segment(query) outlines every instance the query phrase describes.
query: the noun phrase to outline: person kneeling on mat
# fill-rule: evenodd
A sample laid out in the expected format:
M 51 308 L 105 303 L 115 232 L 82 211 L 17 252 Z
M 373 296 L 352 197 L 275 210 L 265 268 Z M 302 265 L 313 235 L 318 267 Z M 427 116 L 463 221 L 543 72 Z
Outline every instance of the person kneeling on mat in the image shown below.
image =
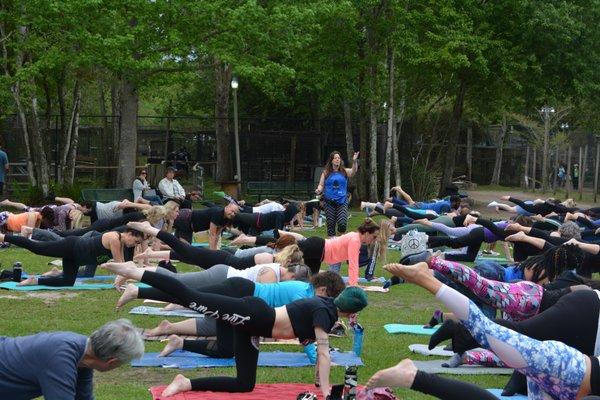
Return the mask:
M 93 400 L 93 369 L 102 372 L 109 371 L 144 355 L 144 344 L 140 334 L 128 319 L 120 319 L 105 324 L 88 337 L 72 332 L 44 332 L 29 336 L 17 337 L 0 337 L 0 399 L 27 400 L 37 398 L 43 395 L 45 399 L 66 399 Z

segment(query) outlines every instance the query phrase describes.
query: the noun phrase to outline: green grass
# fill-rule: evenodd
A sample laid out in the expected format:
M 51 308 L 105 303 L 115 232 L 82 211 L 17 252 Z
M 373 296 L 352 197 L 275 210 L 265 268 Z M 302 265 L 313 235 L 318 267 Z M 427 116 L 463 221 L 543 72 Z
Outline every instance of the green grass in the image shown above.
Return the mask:
M 67 330 L 89 335 L 93 330 L 109 320 L 125 317 L 131 319 L 137 326 L 148 328 L 155 326 L 161 319 L 157 317 L 132 315 L 126 313 L 129 309 L 140 304 L 140 300 L 133 302 L 126 307 L 126 311 L 116 312 L 114 306 L 119 296 L 116 291 L 102 290 L 98 291 L 62 292 L 37 292 L 23 293 L 4 291 L 0 292 L 0 308 L 4 310 L 0 330 L 0 335 L 10 336 L 27 335 L 42 331 Z M 362 359 L 366 365 L 358 370 L 360 384 L 364 384 L 375 371 L 393 365 L 404 358 L 425 359 L 409 352 L 408 345 L 412 343 L 427 343 L 429 337 L 410 335 L 388 335 L 383 328 L 383 324 L 396 322 L 420 324 L 426 323 L 434 310 L 441 306 L 430 294 L 415 285 L 396 285 L 389 293 L 369 293 L 370 304 L 360 315 L 359 319 L 365 330 Z M 155 368 L 134 368 L 124 366 L 114 371 L 95 374 L 96 396 L 100 400 L 151 399 L 147 389 L 152 385 L 167 384 L 178 372 L 190 377 L 235 373 L 232 368 L 224 369 L 179 370 Z M 258 368 L 257 383 L 292 382 L 313 382 L 314 368 Z M 47 263 L 51 259 L 34 255 L 24 250 L 13 248 L 0 251 L 0 261 L 5 268 L 11 266 L 14 261 L 21 261 L 27 273 L 39 273 L 49 269 Z M 508 378 L 486 375 L 459 377 L 483 387 L 502 387 Z M 332 338 L 332 345 L 343 350 L 352 350 L 351 338 Z M 403 399 L 430 399 L 431 397 L 407 390 L 400 390 L 396 393 Z M 331 383 L 342 383 L 344 368 L 334 367 L 331 374 Z M 355 211 L 349 221 L 350 229 L 356 228 L 362 220 L 362 214 Z M 163 345 L 155 342 L 146 342 L 146 351 L 159 351 Z M 325 227 L 305 234 L 325 236 Z M 398 261 L 398 252 L 393 251 L 388 254 L 388 261 Z M 278 349 L 289 351 L 302 351 L 285 346 Z M 181 270 L 195 270 L 190 265 Z M 270 351 L 278 348 L 267 346 Z M 378 267 L 377 272 L 381 273 L 382 269 Z

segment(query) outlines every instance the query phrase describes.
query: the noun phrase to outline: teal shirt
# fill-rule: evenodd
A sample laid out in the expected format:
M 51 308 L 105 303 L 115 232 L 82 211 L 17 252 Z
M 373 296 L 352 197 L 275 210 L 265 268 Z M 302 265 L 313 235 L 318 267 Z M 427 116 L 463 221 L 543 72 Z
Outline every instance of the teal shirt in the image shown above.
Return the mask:
M 263 299 L 270 307 L 278 307 L 286 305 L 296 300 L 312 297 L 314 296 L 314 290 L 310 283 L 298 281 L 283 281 L 285 282 L 273 283 L 255 283 L 254 296 Z

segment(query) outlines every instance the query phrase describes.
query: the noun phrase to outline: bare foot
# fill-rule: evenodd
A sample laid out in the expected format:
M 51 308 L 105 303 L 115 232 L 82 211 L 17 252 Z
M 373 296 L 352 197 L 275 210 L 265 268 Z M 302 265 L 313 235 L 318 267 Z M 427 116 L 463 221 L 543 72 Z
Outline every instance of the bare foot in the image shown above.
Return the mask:
M 424 218 L 422 219 L 418 219 L 413 221 L 413 223 L 417 223 L 428 226 L 432 226 L 432 224 L 428 219 Z
M 116 305 L 117 310 L 121 308 L 126 304 L 131 301 L 138 298 L 138 287 L 135 285 L 131 284 L 127 284 L 126 287 L 118 301 Z
M 134 255 L 133 259 L 135 262 L 139 262 L 140 261 L 144 264 L 148 263 L 149 257 L 150 259 L 150 254 L 152 251 L 152 249 L 148 247 L 142 252 L 135 255 Z
M 237 237 L 232 241 L 231 241 L 230 245 L 235 246 L 247 244 L 246 243 L 248 236 L 242 233 L 239 233 L 241 234 Z
M 158 229 L 153 227 L 148 221 L 141 222 L 133 221 L 132 221 L 127 223 L 128 227 L 150 235 L 155 236 L 157 235 L 159 231 Z
M 172 324 L 167 320 L 162 320 L 156 328 L 153 328 L 145 331 L 145 333 L 144 333 L 146 337 L 157 336 L 165 335 L 170 333 L 171 326 Z
M 411 387 L 415 378 L 417 371 L 417 369 L 411 359 L 405 359 L 396 365 L 396 366 L 381 370 L 377 372 L 371 377 L 367 383 L 367 388 L 388 387 L 392 387 L 399 388 L 397 387 L 407 388 Z
M 5 236 L 4 234 L 0 234 L 0 242 L 4 242 Z
M 0 206 L 5 206 L 9 204 L 9 200 L 7 199 L 0 201 Z
M 128 278 L 132 271 L 138 270 L 136 264 L 132 261 L 122 263 L 114 262 L 109 262 L 101 264 L 100 267 L 108 270 L 118 275 L 122 275 Z
M 464 223 L 463 221 L 463 226 L 465 226 L 465 227 L 470 225 L 476 223 L 477 219 L 477 218 L 471 215 L 467 215 L 465 218 Z
M 120 275 L 117 275 L 114 280 L 113 285 L 118 292 L 123 292 L 126 284 L 127 280 L 126 278 Z
M 161 396 L 165 397 L 169 397 L 181 392 L 188 391 L 192 389 L 190 380 L 184 376 L 180 374 L 178 374 L 162 393 Z
M 429 268 L 426 262 L 420 262 L 413 265 L 404 265 L 396 263 L 388 264 L 383 267 L 386 270 L 396 276 L 404 279 L 409 282 L 414 282 L 423 274 L 429 273 Z
M 33 228 L 28 226 L 22 226 L 21 229 L 21 235 L 24 237 L 29 238 L 27 239 L 31 238 L 31 236 L 33 232 Z
M 51 270 L 46 272 L 41 275 L 44 276 L 57 276 L 61 274 L 62 272 L 63 271 L 57 268 L 58 267 L 53 267 Z
M 38 279 L 36 276 L 32 276 L 28 278 L 18 283 L 17 282 L 17 286 L 30 286 L 37 285 L 38 283 Z
M 365 206 L 366 208 L 365 202 L 361 201 L 360 205 L 360 209 L 361 211 L 364 210 Z
M 168 342 L 164 349 L 160 352 L 159 357 L 165 357 L 169 355 L 173 352 L 182 348 L 183 346 L 183 339 L 176 335 L 170 335 L 168 339 L 162 341 L 162 342 L 166 341 Z
M 165 311 L 176 310 L 187 309 L 187 308 L 178 304 L 171 303 L 169 304 L 163 308 Z
M 393 208 L 393 203 L 386 201 L 383 205 L 384 210 L 386 210 L 390 208 Z
M 525 232 L 520 231 L 516 233 L 508 236 L 505 239 L 505 241 L 517 242 L 526 237 L 528 236 L 524 233 Z

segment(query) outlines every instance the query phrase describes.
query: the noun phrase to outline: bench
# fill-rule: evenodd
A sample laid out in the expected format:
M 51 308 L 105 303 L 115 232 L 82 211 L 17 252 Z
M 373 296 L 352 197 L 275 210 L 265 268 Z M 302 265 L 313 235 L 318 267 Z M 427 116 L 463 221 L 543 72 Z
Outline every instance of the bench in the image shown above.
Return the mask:
M 293 182 L 281 181 L 250 181 L 246 183 L 245 194 L 248 195 L 258 196 L 258 201 L 261 201 L 263 197 L 273 196 L 274 197 L 299 197 L 307 199 L 313 197 L 316 185 L 310 181 Z
M 133 202 L 133 190 L 130 188 L 116 188 L 114 189 L 82 189 L 82 199 L 85 201 L 94 201 L 107 202 L 111 201 L 127 199 Z

